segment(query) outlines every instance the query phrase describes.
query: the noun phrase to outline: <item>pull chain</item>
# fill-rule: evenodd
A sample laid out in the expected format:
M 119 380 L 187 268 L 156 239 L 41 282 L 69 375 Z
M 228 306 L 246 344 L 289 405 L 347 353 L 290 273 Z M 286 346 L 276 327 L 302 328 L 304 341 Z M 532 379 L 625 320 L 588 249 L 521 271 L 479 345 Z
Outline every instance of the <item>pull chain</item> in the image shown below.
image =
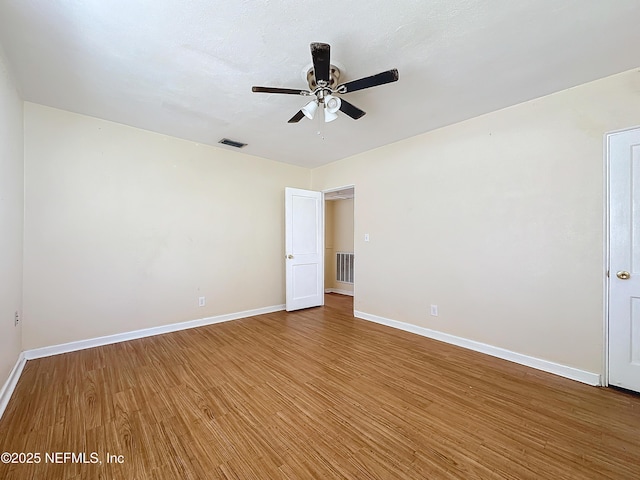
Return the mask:
M 320 138 L 320 139 L 324 141 L 325 139 L 325 137 L 323 133 L 322 132 L 322 125 L 324 124 L 323 119 L 323 115 L 317 115 L 316 118 L 318 118 L 318 123 L 320 123 L 320 126 L 317 132 L 317 134 Z M 324 106 L 322 103 L 323 109 L 323 114 L 324 112 Z

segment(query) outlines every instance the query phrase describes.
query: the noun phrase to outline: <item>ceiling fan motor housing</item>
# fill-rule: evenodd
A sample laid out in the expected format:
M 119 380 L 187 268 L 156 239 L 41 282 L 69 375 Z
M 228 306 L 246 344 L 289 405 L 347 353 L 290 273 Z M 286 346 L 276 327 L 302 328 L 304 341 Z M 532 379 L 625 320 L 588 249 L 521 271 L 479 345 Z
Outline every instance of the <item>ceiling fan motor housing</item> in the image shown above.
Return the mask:
M 334 65 L 330 65 L 329 74 L 329 81 L 327 87 L 330 89 L 335 90 L 335 89 L 339 83 L 340 73 L 339 68 Z M 307 80 L 310 90 L 313 91 L 318 87 L 316 79 L 315 74 L 314 68 L 313 67 L 308 70 L 307 75 Z

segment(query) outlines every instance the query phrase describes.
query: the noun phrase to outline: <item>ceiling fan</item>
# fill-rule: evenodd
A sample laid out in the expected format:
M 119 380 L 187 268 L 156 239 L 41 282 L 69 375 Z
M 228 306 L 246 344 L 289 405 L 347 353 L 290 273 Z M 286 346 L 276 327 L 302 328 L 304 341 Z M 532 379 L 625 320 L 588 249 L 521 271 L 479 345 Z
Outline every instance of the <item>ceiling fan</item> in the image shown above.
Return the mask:
M 253 86 L 251 91 L 259 93 L 289 94 L 315 97 L 290 119 L 287 123 L 297 123 L 305 116 L 312 120 L 319 106 L 323 105 L 325 122 L 336 120 L 338 110 L 356 120 L 364 116 L 365 112 L 335 94 L 344 94 L 397 81 L 399 77 L 397 68 L 338 85 L 340 70 L 335 66 L 330 64 L 330 44 L 316 43 L 310 44 L 313 66 L 307 73 L 308 90 Z

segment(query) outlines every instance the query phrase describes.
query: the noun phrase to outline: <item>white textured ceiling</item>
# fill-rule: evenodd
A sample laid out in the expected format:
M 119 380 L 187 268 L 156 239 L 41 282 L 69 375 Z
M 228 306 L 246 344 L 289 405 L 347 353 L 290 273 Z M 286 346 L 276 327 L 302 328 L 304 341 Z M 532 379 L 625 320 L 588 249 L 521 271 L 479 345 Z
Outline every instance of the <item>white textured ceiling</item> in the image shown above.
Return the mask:
M 295 0 L 0 0 L 0 40 L 26 100 L 211 145 L 224 137 L 248 143 L 243 152 L 283 162 L 314 167 L 414 135 L 599 78 L 640 66 L 640 0 L 371 0 L 306 2 Z M 304 118 L 299 124 L 286 123 L 309 99 L 305 97 L 251 93 L 251 85 L 306 88 L 301 72 L 311 62 L 309 43 L 316 41 L 332 44 L 332 61 L 344 68 L 341 83 L 397 67 L 400 77 L 399 82 L 349 94 L 345 98 L 368 113 L 357 122 L 342 114 L 330 125 Z

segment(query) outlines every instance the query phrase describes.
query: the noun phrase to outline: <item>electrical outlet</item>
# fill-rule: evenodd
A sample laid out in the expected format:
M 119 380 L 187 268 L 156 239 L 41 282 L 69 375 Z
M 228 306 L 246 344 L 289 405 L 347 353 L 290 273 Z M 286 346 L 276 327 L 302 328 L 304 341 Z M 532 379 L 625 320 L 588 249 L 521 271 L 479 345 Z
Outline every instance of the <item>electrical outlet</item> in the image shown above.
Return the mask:
M 204 296 L 201 297 L 200 296 L 198 301 L 199 307 L 201 307 L 205 306 L 206 302 L 206 300 Z
M 369 242 L 370 241 L 370 237 L 368 233 L 366 234 L 364 234 L 364 240 L 365 242 Z
M 430 308 L 430 312 L 431 316 L 438 316 L 438 306 L 436 305 L 431 305 Z
M 15 313 L 15 321 L 14 326 L 18 326 L 20 320 L 19 317 L 19 313 L 17 310 Z

